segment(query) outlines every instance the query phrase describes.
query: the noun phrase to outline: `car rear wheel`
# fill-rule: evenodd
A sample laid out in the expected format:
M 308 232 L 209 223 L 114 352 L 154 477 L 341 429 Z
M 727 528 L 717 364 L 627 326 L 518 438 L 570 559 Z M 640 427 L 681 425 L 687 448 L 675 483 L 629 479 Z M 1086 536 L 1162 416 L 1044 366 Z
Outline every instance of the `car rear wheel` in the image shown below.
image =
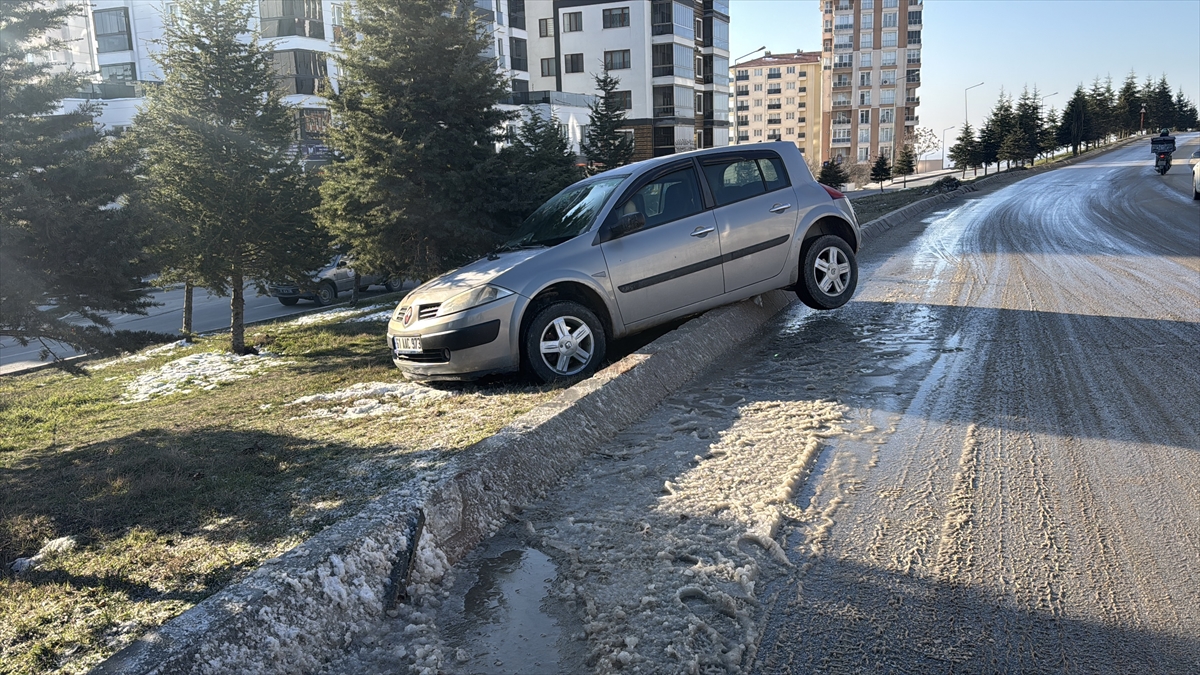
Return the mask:
M 606 340 L 602 324 L 591 310 L 576 302 L 565 301 L 552 304 L 539 311 L 528 325 L 522 338 L 522 351 L 525 364 L 532 373 L 541 380 L 548 383 L 580 379 L 594 372 L 605 356 Z
M 323 306 L 329 305 L 336 301 L 338 293 L 335 285 L 331 282 L 326 281 L 320 284 L 316 290 L 315 295 L 316 304 Z
M 401 290 L 404 284 L 402 278 L 389 278 L 384 285 L 387 291 L 394 292 Z
M 292 297 L 280 297 L 278 299 L 281 304 L 285 306 L 293 306 L 297 304 L 300 298 Z
M 852 296 L 856 288 L 858 273 L 856 257 L 848 242 L 834 235 L 824 235 L 806 243 L 801 253 L 801 264 L 800 277 L 795 288 L 796 294 L 805 305 L 818 310 L 830 310 L 843 306 Z

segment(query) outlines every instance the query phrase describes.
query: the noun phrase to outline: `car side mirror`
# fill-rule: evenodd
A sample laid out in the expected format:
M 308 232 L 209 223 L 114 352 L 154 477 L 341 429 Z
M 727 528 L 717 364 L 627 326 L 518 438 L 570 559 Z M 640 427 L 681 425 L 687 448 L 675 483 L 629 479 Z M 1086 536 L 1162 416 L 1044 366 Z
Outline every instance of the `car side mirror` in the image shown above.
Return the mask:
M 344 268 L 348 266 L 348 262 L 345 260 L 339 260 L 336 266 L 339 268 Z
M 644 214 L 637 212 L 621 215 L 612 230 L 613 237 L 618 237 L 638 231 L 645 227 L 646 221 Z

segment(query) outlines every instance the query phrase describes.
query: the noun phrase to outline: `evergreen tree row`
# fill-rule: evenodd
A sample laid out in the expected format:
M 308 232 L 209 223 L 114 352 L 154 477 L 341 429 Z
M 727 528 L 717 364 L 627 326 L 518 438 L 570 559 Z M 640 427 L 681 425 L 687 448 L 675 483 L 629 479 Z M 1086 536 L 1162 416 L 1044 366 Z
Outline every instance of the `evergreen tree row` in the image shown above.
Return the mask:
M 103 312 L 144 312 L 150 305 L 144 278 L 158 273 L 158 282 L 205 288 L 231 297 L 231 350 L 243 353 L 243 289 L 269 280 L 302 282 L 330 256 L 331 245 L 355 256 L 357 271 L 426 278 L 466 262 L 495 246 L 542 202 L 585 175 L 557 120 L 530 109 L 515 116 L 496 107 L 510 89 L 488 54 L 490 42 L 469 4 L 454 0 L 358 0 L 339 60 L 339 90 L 327 91 L 333 119 L 327 140 L 335 159 L 319 172 L 306 171 L 295 150 L 296 113 L 280 99 L 270 50 L 253 31 L 253 0 L 181 0 L 154 57 L 164 76 L 160 85 L 152 87 L 130 133 L 116 139 L 96 132 L 94 107 L 54 114 L 83 84 L 79 74 L 55 72 L 36 55 L 62 46 L 50 37 L 77 8 L 59 8 L 39 0 L 5 0 L 0 6 L 0 254 L 0 336 L 42 342 L 53 355 L 55 342 L 94 352 L 133 348 L 142 336 L 111 332 Z M 625 114 L 614 95 L 619 81 L 606 73 L 596 78 L 599 93 L 583 149 L 597 171 L 630 162 L 633 143 L 618 130 Z

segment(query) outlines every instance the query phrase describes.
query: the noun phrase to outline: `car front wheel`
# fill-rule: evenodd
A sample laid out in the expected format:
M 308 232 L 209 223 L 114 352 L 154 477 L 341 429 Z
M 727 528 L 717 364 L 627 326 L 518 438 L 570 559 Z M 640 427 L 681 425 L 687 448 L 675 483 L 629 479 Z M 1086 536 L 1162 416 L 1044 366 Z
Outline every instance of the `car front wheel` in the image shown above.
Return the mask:
M 834 235 L 825 235 L 807 242 L 802 251 L 800 277 L 795 288 L 796 294 L 805 305 L 818 310 L 830 310 L 840 307 L 850 300 L 856 288 L 858 273 L 856 257 L 848 242 Z
M 326 281 L 320 284 L 317 288 L 315 294 L 315 300 L 318 305 L 323 306 L 329 305 L 336 301 L 338 293 L 335 285 L 331 282 Z
M 572 380 L 584 377 L 594 372 L 605 356 L 606 342 L 604 331 L 600 321 L 592 311 L 580 304 L 568 301 L 554 303 L 539 311 L 529 324 L 522 337 L 522 351 L 525 362 L 530 371 L 541 380 L 548 383 Z
M 388 278 L 384 285 L 388 292 L 395 292 L 401 290 L 404 284 L 403 279 L 399 278 Z

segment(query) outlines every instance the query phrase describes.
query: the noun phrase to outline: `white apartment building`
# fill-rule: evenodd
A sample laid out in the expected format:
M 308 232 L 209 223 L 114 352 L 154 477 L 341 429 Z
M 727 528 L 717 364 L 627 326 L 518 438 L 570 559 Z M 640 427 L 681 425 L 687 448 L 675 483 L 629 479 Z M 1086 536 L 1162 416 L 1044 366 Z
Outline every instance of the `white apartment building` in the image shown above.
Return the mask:
M 62 67 L 88 73 L 91 81 L 78 98 L 64 100 L 63 109 L 71 109 L 88 100 L 102 104 L 98 122 L 106 132 L 118 132 L 132 125 L 147 83 L 161 81 L 161 74 L 151 56 L 163 34 L 164 23 L 177 12 L 171 0 L 92 0 L 79 16 L 70 18 L 58 36 L 68 41 L 65 50 L 46 56 Z M 256 21 L 263 40 L 273 42 L 276 71 L 285 101 L 296 109 L 298 118 L 298 152 L 313 160 L 323 159 L 326 149 L 322 140 L 330 118 L 323 90 L 327 77 L 336 87 L 337 75 L 334 55 L 339 51 L 349 4 L 340 0 L 258 0 Z M 513 83 L 514 97 L 501 107 L 527 114 L 555 115 L 567 134 L 577 152 L 588 120 L 590 96 L 529 91 L 528 61 L 511 48 L 524 45 L 526 38 L 520 0 L 474 0 L 486 30 L 494 38 L 491 56 Z M 61 4 L 65 0 L 47 0 Z
M 810 162 L 819 163 L 821 156 L 821 91 L 822 61 L 820 53 L 798 51 L 794 53 L 776 54 L 767 51 L 761 58 L 739 63 L 733 68 L 735 93 L 734 139 L 736 144 L 783 140 L 793 142 Z
M 919 101 L 923 0 L 822 0 L 824 70 L 822 116 L 823 158 L 827 160 L 869 162 L 881 154 L 891 159 L 918 123 L 917 108 Z

